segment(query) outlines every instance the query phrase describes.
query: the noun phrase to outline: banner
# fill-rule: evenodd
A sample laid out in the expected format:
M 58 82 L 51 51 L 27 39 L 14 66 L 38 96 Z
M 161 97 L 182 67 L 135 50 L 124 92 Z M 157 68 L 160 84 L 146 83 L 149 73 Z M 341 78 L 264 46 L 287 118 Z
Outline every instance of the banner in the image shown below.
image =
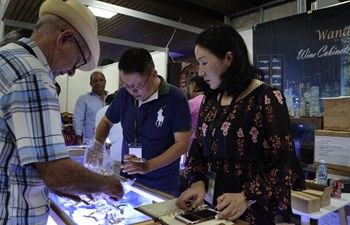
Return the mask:
M 284 91 L 290 111 L 291 116 L 320 116 L 322 112 L 322 103 L 318 100 L 323 97 L 350 96 L 350 3 L 343 3 L 335 6 L 314 11 L 310 13 L 305 13 L 257 25 L 253 27 L 253 41 L 254 63 L 263 71 L 264 75 L 263 80 L 268 83 Z

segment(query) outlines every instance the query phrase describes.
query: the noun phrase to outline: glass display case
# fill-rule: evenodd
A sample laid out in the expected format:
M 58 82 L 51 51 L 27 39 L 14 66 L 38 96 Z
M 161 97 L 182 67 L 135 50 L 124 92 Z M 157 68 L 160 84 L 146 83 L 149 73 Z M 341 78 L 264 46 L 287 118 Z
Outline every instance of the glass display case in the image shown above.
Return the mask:
M 67 224 L 71 225 L 80 224 L 98 225 L 103 224 L 126 224 L 124 225 L 133 224 L 147 224 L 147 221 L 153 221 L 151 218 L 134 209 L 141 205 L 150 204 L 171 199 L 172 196 L 166 194 L 137 184 L 129 180 L 124 180 L 123 183 L 125 194 L 121 200 L 117 202 L 112 200 L 107 196 L 103 194 L 93 196 L 94 200 L 90 199 L 83 195 L 79 196 L 84 200 L 78 203 L 72 200 L 50 193 L 51 205 L 51 210 L 49 222 L 48 224 Z M 70 156 L 74 159 L 81 162 L 83 158 L 82 156 Z
M 296 152 L 300 162 L 303 165 L 313 164 L 314 158 L 314 150 L 315 134 L 315 130 L 322 129 L 322 118 L 291 118 L 291 132 L 294 140 Z
M 262 81 L 282 91 L 283 91 L 283 55 L 258 55 L 257 59 L 258 67 L 261 70 L 263 74 Z

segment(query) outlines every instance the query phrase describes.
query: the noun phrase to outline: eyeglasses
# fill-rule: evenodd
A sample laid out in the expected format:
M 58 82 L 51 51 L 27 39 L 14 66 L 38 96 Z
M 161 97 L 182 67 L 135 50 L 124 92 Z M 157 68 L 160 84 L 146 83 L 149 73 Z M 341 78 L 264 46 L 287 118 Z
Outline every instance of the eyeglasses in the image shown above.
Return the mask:
M 126 88 L 128 90 L 134 90 L 132 89 L 142 90 L 148 81 L 152 73 L 152 71 L 148 76 L 146 80 L 143 84 L 139 83 L 130 85 L 123 82 L 122 85 L 122 87 Z
M 87 61 L 80 46 L 78 41 L 74 35 L 73 37 L 78 47 L 81 54 L 82 58 L 79 58 L 79 61 L 78 59 L 75 65 L 76 70 L 77 69 L 81 67 L 86 64 L 87 64 Z

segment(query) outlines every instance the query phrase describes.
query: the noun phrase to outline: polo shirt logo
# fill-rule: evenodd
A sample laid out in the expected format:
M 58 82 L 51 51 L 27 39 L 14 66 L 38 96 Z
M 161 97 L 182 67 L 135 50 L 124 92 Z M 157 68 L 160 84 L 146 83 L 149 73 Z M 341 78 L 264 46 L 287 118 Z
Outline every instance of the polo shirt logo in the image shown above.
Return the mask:
M 162 113 L 163 113 L 163 108 L 167 107 L 165 106 L 161 108 L 160 108 L 157 113 L 158 115 L 157 114 L 157 119 L 155 123 L 155 124 L 157 127 L 161 127 L 163 123 L 165 117 L 164 117 Z

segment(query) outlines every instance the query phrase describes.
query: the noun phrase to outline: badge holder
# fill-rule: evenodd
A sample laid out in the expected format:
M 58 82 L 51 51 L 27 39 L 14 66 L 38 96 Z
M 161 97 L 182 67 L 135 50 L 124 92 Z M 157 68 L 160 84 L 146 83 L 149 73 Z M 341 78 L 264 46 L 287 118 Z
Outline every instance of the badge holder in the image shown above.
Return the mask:
M 134 155 L 138 158 L 142 158 L 142 144 L 140 143 L 130 143 L 129 145 L 128 143 L 129 153 L 129 154 L 133 154 Z

